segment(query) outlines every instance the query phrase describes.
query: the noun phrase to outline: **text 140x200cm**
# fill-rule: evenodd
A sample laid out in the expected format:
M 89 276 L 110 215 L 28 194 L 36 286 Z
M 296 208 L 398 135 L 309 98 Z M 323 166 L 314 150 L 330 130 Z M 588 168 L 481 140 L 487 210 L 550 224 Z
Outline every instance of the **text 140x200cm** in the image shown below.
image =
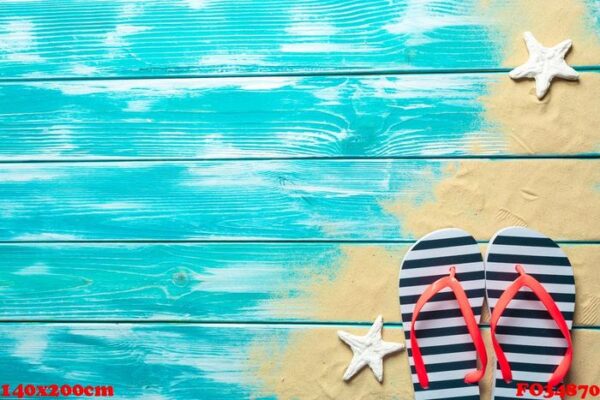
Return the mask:
M 77 384 L 73 385 L 67 384 L 52 384 L 48 385 L 30 384 L 19 384 L 17 385 L 3 384 L 0 391 L 0 397 L 12 397 L 16 398 L 43 397 L 93 397 L 97 398 L 114 396 L 114 389 L 111 385 L 99 386 Z

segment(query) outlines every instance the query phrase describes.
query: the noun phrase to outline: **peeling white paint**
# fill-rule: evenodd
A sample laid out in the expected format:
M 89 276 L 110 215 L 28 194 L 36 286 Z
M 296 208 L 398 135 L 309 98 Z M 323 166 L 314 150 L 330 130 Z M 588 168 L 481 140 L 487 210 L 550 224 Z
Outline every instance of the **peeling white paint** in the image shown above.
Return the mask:
M 182 79 L 157 79 L 98 81 L 76 82 L 29 82 L 25 85 L 42 89 L 58 90 L 67 95 L 85 95 L 101 93 L 120 93 L 129 98 L 152 97 L 186 95 L 192 94 L 201 89 L 226 88 L 230 87 L 245 90 L 269 90 L 281 88 L 287 86 L 295 86 L 302 78 L 288 77 L 268 77 L 266 78 L 246 78 Z
M 408 0 L 406 6 L 402 11 L 400 16 L 394 21 L 388 24 L 383 27 L 387 32 L 398 35 L 408 35 L 406 43 L 414 46 L 421 45 L 432 42 L 434 39 L 427 37 L 427 33 L 443 28 L 464 25 L 481 25 L 483 22 L 482 18 L 476 17 L 462 13 L 458 13 L 448 7 L 440 7 L 440 2 L 436 0 Z M 454 6 L 459 9 L 471 9 L 471 7 Z
M 398 99 L 411 99 L 428 98 L 432 96 L 448 98 L 448 101 L 456 101 L 452 98 L 460 98 L 456 94 L 473 91 L 475 86 L 481 84 L 481 78 L 473 75 L 459 75 L 457 74 L 452 76 L 448 75 L 422 75 L 418 77 L 408 77 L 391 78 L 387 77 L 369 78 L 361 79 L 361 96 L 371 96 L 379 98 Z
M 30 63 L 36 63 L 44 61 L 44 58 L 35 53 L 36 45 L 35 32 L 35 26 L 33 22 L 25 19 L 13 19 L 0 27 L 0 57 L 8 61 Z
M 50 328 L 46 326 L 41 325 L 36 327 L 36 329 L 20 329 L 7 333 L 15 342 L 11 355 L 21 359 L 30 364 L 37 365 L 43 364 L 43 359 L 48 346 Z
M 46 275 L 50 273 L 48 266 L 42 263 L 37 263 L 23 268 L 13 273 L 14 275 L 29 276 L 42 275 Z
M 22 165 L 12 165 L 12 166 L 3 168 L 0 172 L 0 185 L 4 183 L 26 182 L 44 180 L 53 180 L 61 177 L 63 175 L 55 171 L 44 170 L 32 166 Z
M 365 53 L 378 51 L 377 49 L 366 45 L 359 47 L 355 45 L 335 43 L 319 42 L 312 43 L 288 43 L 280 45 L 280 51 L 288 53 L 336 53 L 340 52 L 355 53 Z
M 90 208 L 105 210 L 127 210 L 142 209 L 146 206 L 142 203 L 138 202 L 118 201 L 113 202 L 109 202 L 96 204 L 91 206 Z
M 150 100 L 132 100 L 127 102 L 127 105 L 124 111 L 129 112 L 145 112 L 149 111 L 154 103 L 154 101 Z
M 342 82 L 344 83 L 338 85 L 332 86 L 328 86 L 317 89 L 312 91 L 312 94 L 319 99 L 324 101 L 319 104 L 326 105 L 336 105 L 341 104 L 342 96 L 344 90 L 346 85 L 347 81 Z
M 40 155 L 48 157 L 61 155 L 64 152 L 75 149 L 76 147 L 73 143 L 73 132 L 70 126 L 62 125 L 54 125 L 44 129 L 44 134 L 53 137 L 53 144 L 45 147 Z
M 272 77 L 264 78 L 260 77 L 262 78 L 247 79 L 238 83 L 241 90 L 271 90 L 280 88 L 288 86 L 294 86 L 298 83 L 300 78 L 282 77 Z
M 200 274 L 195 274 L 191 275 L 193 281 L 198 282 L 193 286 L 193 290 L 208 292 L 237 293 L 265 293 L 274 294 L 275 290 L 281 290 L 282 285 L 285 285 L 286 281 L 283 277 L 286 275 L 286 268 L 271 266 L 262 266 L 254 264 L 248 269 L 248 265 L 242 264 L 240 265 L 228 265 L 225 267 L 207 268 Z M 263 284 L 268 281 L 270 284 L 268 287 Z
M 207 158 L 211 157 L 213 158 L 217 157 L 230 158 L 248 156 L 247 152 L 234 146 L 230 143 L 226 143 L 223 139 L 222 135 L 218 134 L 209 134 L 204 137 L 205 139 L 202 143 L 201 148 L 197 151 L 196 156 L 198 158 Z
M 99 72 L 98 68 L 81 64 L 76 64 L 72 66 L 71 71 L 73 74 L 83 76 L 90 76 L 95 75 Z
M 207 6 L 209 2 L 208 0 L 181 0 L 183 4 L 192 9 L 196 10 L 201 9 Z
M 278 180 L 280 175 L 290 170 L 290 165 L 283 162 L 276 161 L 261 163 L 250 163 L 232 160 L 233 161 L 223 164 L 212 164 L 200 167 L 194 166 L 185 168 L 189 177 L 181 180 L 181 185 L 189 187 L 197 187 L 204 191 L 207 187 L 214 186 L 219 187 L 238 186 L 240 182 L 244 182 L 244 186 L 248 188 L 253 187 L 257 187 L 272 186 L 274 181 Z
M 124 339 L 128 340 L 135 336 L 132 324 L 127 324 L 119 323 L 121 324 L 116 324 L 92 326 L 85 327 L 73 326 L 69 329 L 69 334 L 74 335 L 81 336 L 94 337 L 104 339 Z
M 144 7 L 143 8 L 144 3 L 139 0 L 129 0 L 122 6 L 119 15 L 121 19 L 129 19 L 138 16 L 143 13 Z
M 6 61 L 16 62 L 29 63 L 36 63 L 43 62 L 44 58 L 36 54 L 35 54 L 13 53 L 15 54 L 10 54 L 6 55 Z
M 34 234 L 26 233 L 28 234 L 23 234 L 14 238 L 14 240 L 21 241 L 46 241 L 50 240 L 61 241 L 68 241 L 79 240 L 78 236 L 68 234 L 48 233 L 44 233 Z
M 194 348 L 183 348 L 176 352 L 165 350 L 147 355 L 143 360 L 145 364 L 171 365 L 185 367 L 190 367 L 195 369 L 201 371 L 203 376 L 216 382 L 227 384 L 238 384 L 244 380 L 244 374 L 239 367 L 242 362 L 248 358 L 244 348 L 237 346 L 230 346 L 218 352 L 209 352 L 203 353 L 201 358 L 198 354 L 197 343 Z
M 293 23 L 284 30 L 290 35 L 297 36 L 330 36 L 335 35 L 338 31 L 336 27 L 329 23 L 325 22 L 296 22 L 298 23 Z
M 327 13 L 320 12 L 311 7 L 303 6 L 298 6 L 290 8 L 289 12 L 291 24 L 286 27 L 285 32 L 290 35 L 295 36 L 306 36 L 310 37 L 323 36 L 331 36 L 338 33 L 338 29 L 331 21 Z
M 136 34 L 150 30 L 153 28 L 146 26 L 124 25 L 117 25 L 114 31 L 108 32 L 104 40 L 104 45 L 111 47 L 122 47 L 128 45 L 128 42 L 124 39 L 128 36 Z

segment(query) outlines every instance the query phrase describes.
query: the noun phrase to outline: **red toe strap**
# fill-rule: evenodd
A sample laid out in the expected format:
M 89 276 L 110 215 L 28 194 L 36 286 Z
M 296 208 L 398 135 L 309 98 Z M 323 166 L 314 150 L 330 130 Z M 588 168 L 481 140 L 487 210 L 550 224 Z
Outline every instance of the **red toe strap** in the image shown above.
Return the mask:
M 561 383 L 569 369 L 572 361 L 572 343 L 569 329 L 563 315 L 550 295 L 545 289 L 540 282 L 530 275 L 526 274 L 521 265 L 516 265 L 516 270 L 520 275 L 503 293 L 496 303 L 490 322 L 492 342 L 504 380 L 508 383 L 512 380 L 512 371 L 505 355 L 496 338 L 496 330 L 498 322 L 504 311 L 510 302 L 515 296 L 521 287 L 527 287 L 531 289 L 544 305 L 562 333 L 567 342 L 567 349 L 564 357 L 549 379 L 548 384 L 553 387 Z
M 479 382 L 483 377 L 487 363 L 487 356 L 484 343 L 467 296 L 460 283 L 455 276 L 455 267 L 451 267 L 449 276 L 441 278 L 427 287 L 417 302 L 412 316 L 410 341 L 411 341 L 412 356 L 419 381 L 422 388 L 427 389 L 429 384 L 427 373 L 418 343 L 415 326 L 420 312 L 423 306 L 435 295 L 448 286 L 454 293 L 481 362 L 481 368 L 470 372 L 465 375 L 465 382 L 471 384 Z

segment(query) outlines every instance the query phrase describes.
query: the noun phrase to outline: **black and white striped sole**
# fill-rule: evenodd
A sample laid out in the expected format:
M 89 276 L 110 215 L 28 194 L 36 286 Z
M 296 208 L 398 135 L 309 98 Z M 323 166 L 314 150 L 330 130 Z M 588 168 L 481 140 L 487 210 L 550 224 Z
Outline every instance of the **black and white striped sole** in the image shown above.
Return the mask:
M 496 337 L 506 356 L 513 372 L 512 383 L 507 383 L 503 380 L 500 368 L 496 366 L 493 399 L 497 400 L 538 398 L 527 392 L 517 398 L 517 383 L 541 383 L 545 387 L 548 380 L 562 359 L 567 347 L 567 343 L 558 327 L 537 297 L 527 288 L 522 288 L 509 304 L 498 322 Z M 567 325 L 571 330 L 575 301 L 575 287 L 572 267 L 567 257 L 557 244 L 549 238 L 528 228 L 518 227 L 511 227 L 499 231 L 490 242 L 486 256 L 486 287 L 488 303 L 492 312 L 499 298 L 508 286 L 519 277 L 515 269 L 517 264 L 522 265 L 526 273 L 538 280 L 552 297 L 565 319 Z M 559 400 L 560 396 L 555 396 L 550 399 Z
M 430 382 L 429 389 L 422 389 L 415 370 L 410 341 L 411 321 L 415 305 L 425 288 L 437 280 L 448 275 L 452 266 L 456 267 L 456 277 L 461 283 L 468 298 L 477 322 L 479 322 L 485 291 L 483 258 L 476 240 L 463 230 L 453 228 L 432 232 L 413 245 L 404 258 L 400 272 L 399 297 L 404 330 L 416 400 L 449 399 L 480 400 L 479 385 L 465 383 L 465 374 L 476 369 L 477 365 L 475 348 L 455 297 L 450 288 L 445 288 L 436 295 L 423 307 L 416 325 L 416 333 Z

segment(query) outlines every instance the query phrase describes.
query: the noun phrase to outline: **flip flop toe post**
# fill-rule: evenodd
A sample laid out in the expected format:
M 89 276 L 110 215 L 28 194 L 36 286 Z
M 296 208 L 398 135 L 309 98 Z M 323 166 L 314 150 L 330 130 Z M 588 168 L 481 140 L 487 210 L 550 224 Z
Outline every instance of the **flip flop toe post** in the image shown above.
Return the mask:
M 487 361 L 484 345 L 478 326 L 485 292 L 484 269 L 483 259 L 478 244 L 472 236 L 460 229 L 444 229 L 430 233 L 417 242 L 407 253 L 402 263 L 400 274 L 399 295 L 403 324 L 416 400 L 443 399 L 479 400 L 480 396 L 477 382 L 482 378 Z M 481 367 L 477 369 L 477 358 L 481 359 Z

